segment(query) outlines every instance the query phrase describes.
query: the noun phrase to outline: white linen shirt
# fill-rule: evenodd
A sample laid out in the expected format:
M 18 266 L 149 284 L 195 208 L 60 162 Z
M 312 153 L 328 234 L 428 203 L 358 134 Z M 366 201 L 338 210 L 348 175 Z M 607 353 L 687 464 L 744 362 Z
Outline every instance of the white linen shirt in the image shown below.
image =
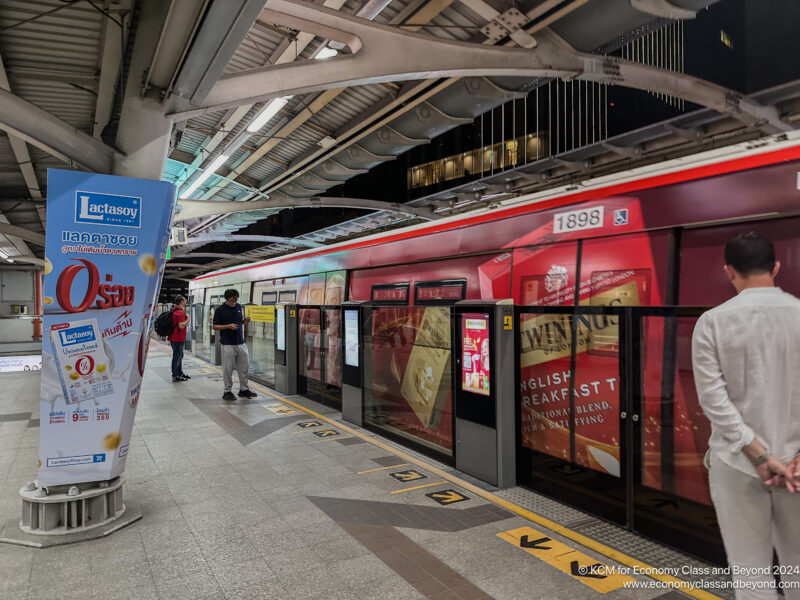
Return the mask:
M 740 450 L 756 437 L 775 456 L 788 464 L 800 448 L 800 308 L 800 300 L 776 287 L 746 288 L 733 298 L 702 315 L 697 322 L 692 339 L 693 372 L 700 405 L 713 427 L 708 447 L 726 464 L 742 472 L 757 477 L 757 470 Z

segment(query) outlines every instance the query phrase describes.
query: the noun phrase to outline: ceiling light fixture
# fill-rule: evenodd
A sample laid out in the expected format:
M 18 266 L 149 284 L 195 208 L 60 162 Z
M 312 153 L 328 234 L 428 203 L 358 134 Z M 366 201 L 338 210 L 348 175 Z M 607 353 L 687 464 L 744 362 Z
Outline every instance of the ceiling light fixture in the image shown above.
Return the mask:
M 219 156 L 195 179 L 193 183 L 180 194 L 180 199 L 186 199 L 203 183 L 210 177 L 228 160 L 229 156 L 224 154 Z
M 267 104 L 264 108 L 253 120 L 247 128 L 248 132 L 253 133 L 257 132 L 275 116 L 288 102 L 293 96 L 289 96 L 276 98 Z
M 325 59 L 333 57 L 338 55 L 339 53 L 337 50 L 329 47 L 323 47 L 314 57 L 314 59 Z

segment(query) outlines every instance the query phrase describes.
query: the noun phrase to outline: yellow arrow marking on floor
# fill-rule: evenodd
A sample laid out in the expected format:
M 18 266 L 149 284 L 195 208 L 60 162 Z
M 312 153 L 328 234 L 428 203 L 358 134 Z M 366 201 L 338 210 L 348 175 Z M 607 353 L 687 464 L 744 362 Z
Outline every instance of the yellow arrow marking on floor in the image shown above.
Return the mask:
M 500 538 L 525 551 L 588 586 L 601 593 L 606 593 L 623 587 L 627 583 L 636 580 L 619 572 L 619 567 L 605 565 L 593 558 L 580 552 L 569 546 L 552 538 L 548 535 L 530 527 L 522 527 L 497 534 Z
M 298 411 L 283 404 L 277 403 L 272 403 L 274 404 L 264 405 L 267 409 L 276 414 L 288 415 L 293 414 L 300 414 Z
M 454 490 L 443 490 L 443 491 L 431 493 L 432 494 L 425 494 L 440 504 L 449 504 L 461 501 L 468 500 L 466 496 L 461 494 Z
M 399 481 L 404 482 L 427 478 L 428 477 L 419 472 L 414 470 L 408 470 L 404 471 L 400 471 L 388 474 L 389 476 Z
M 323 430 L 321 431 L 313 432 L 315 436 L 322 437 L 327 437 L 340 435 L 339 431 L 333 430 Z
M 304 422 L 298 423 L 298 426 L 305 429 L 310 428 L 318 427 L 322 425 L 322 423 L 315 421 L 307 421 L 309 422 Z

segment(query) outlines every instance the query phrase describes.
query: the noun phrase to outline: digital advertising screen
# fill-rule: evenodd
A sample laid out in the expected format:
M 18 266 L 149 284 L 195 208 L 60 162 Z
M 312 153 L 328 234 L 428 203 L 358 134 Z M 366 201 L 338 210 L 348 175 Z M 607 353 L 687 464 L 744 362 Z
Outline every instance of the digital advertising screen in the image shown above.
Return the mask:
M 350 309 L 344 310 L 345 320 L 344 328 L 345 340 L 345 364 L 352 367 L 359 367 L 358 320 L 358 310 Z
M 280 306 L 275 309 L 276 327 L 276 349 L 278 350 L 285 351 L 286 347 L 285 340 L 285 330 L 284 307 Z
M 464 313 L 462 317 L 461 325 L 462 337 L 462 362 L 461 385 L 463 391 L 488 396 L 490 395 L 491 375 L 489 329 L 489 315 L 485 313 Z

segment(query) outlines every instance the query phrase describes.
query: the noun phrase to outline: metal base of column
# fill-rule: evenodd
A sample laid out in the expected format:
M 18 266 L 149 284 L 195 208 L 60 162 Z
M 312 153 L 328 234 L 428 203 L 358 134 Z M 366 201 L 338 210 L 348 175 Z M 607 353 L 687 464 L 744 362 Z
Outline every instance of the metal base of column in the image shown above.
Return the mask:
M 23 505 L 21 520 L 13 518 L 6 521 L 0 531 L 0 542 L 39 548 L 68 544 L 104 537 L 142 518 L 142 512 L 138 503 L 122 503 L 123 478 L 119 478 L 106 483 L 77 486 L 61 486 L 55 489 L 37 488 L 35 484 L 28 484 L 20 490 Z

